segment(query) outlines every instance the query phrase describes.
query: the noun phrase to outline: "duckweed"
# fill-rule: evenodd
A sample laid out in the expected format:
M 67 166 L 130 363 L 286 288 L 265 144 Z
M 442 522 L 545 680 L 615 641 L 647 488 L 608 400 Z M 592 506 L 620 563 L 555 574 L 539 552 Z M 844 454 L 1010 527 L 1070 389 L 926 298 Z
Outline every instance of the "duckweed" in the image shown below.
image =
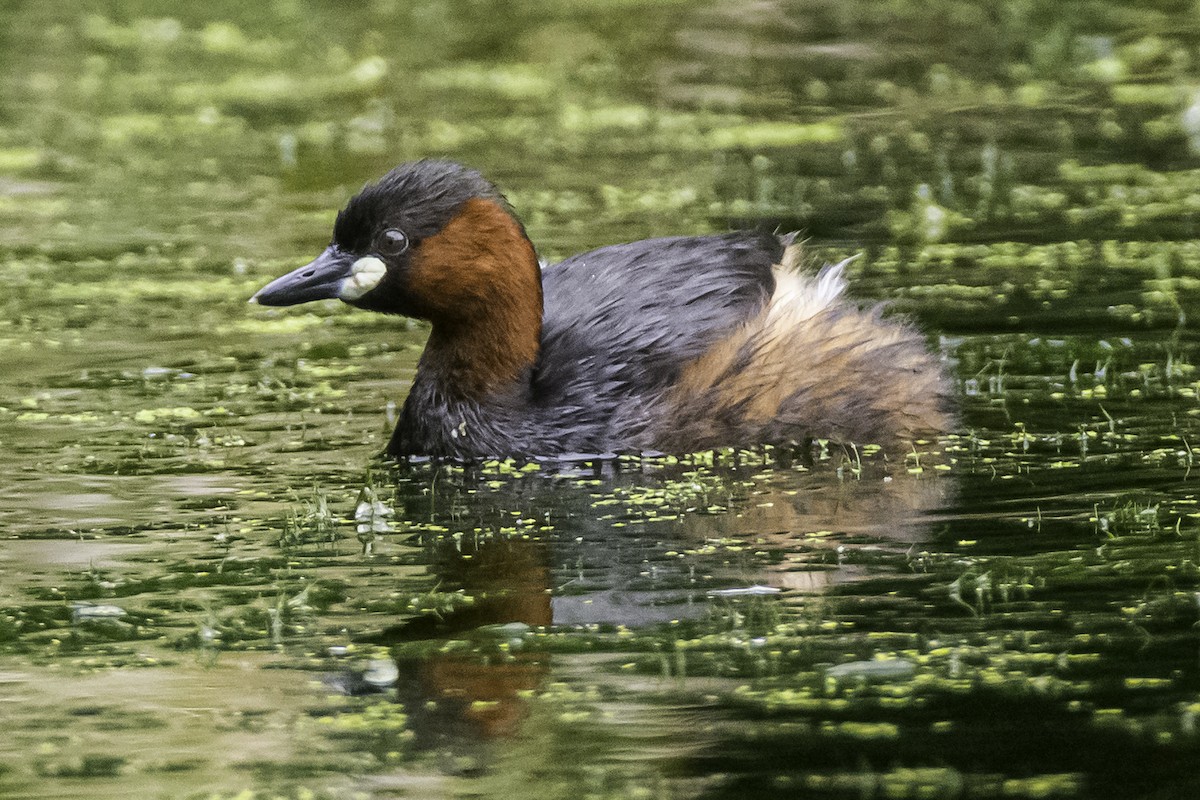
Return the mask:
M 1178 4 L 1004 5 L 993 14 L 956 2 L 754 8 L 632 3 L 452 6 L 377 2 L 352 10 L 296 1 L 222 15 L 150 1 L 88 9 L 28 4 L 5 18 L 11 64 L 0 84 L 0 245 L 0 457 L 6 469 L 0 659 L 11 695 L 0 759 L 0 794 L 315 798 L 425 794 L 577 796 L 1084 797 L 1103 787 L 1122 796 L 1195 794 L 1199 501 L 1191 487 L 1200 446 L 1192 310 L 1200 296 L 1196 83 L 1191 13 Z M 833 443 L 589 461 L 388 465 L 379 460 L 427 328 L 325 304 L 295 312 L 245 306 L 256 286 L 313 255 L 345 196 L 401 158 L 457 157 L 500 177 L 547 259 L 634 237 L 757 228 L 801 232 L 814 263 L 862 253 L 850 267 L 854 295 L 912 317 L 946 359 L 961 394 L 961 429 L 901 454 Z

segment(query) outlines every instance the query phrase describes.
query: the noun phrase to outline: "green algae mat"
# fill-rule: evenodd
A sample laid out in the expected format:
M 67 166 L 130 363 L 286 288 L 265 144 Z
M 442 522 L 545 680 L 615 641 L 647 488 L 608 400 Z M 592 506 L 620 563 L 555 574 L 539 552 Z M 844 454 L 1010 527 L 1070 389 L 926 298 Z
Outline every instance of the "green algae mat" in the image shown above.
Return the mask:
M 94 798 L 1180 798 L 1200 795 L 1200 336 L 1200 9 L 1183 0 L 948 2 L 413 2 L 209 4 L 92 0 L 73 4 L 0 3 L 0 780 L 4 798 Z M 380 458 L 427 332 L 423 325 L 328 304 L 274 311 L 245 304 L 257 287 L 319 253 L 344 199 L 400 160 L 446 156 L 478 167 L 505 189 L 545 259 L 628 239 L 749 227 L 802 231 L 815 262 L 862 254 L 850 267 L 854 293 L 915 320 L 952 373 L 961 419 L 953 433 L 889 456 L 870 444 L 816 444 L 808 458 L 768 447 L 574 464 L 389 465 Z

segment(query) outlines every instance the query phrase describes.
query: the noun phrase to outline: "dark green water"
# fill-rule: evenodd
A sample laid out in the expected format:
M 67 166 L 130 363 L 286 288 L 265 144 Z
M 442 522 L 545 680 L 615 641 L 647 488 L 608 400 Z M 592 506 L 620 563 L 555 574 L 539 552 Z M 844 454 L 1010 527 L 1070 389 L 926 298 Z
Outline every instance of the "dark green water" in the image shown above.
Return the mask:
M 436 798 L 1184 798 L 1200 795 L 1200 439 L 1196 325 L 1200 306 L 1200 5 L 1182 0 L 949 2 L 534 2 L 21 3 L 0 1 L 0 716 L 0 796 L 28 798 Z M 802 230 L 821 259 L 864 253 L 853 267 L 855 293 L 913 316 L 946 359 L 961 394 L 961 428 L 899 460 L 834 447 L 806 468 L 771 450 L 638 460 L 565 474 L 508 464 L 395 471 L 378 459 L 423 342 L 423 328 L 330 304 L 275 311 L 245 305 L 256 287 L 320 252 L 343 200 L 401 159 L 445 155 L 479 167 L 505 189 L 548 259 L 619 240 L 750 226 Z

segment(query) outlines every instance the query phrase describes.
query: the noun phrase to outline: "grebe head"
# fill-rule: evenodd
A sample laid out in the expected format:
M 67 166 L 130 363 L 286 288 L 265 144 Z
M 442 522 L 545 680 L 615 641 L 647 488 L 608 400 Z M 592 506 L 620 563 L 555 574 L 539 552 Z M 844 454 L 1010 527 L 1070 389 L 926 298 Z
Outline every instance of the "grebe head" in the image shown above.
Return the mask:
M 543 304 L 541 274 L 534 248 L 502 195 L 476 171 L 447 161 L 418 161 L 400 165 L 353 197 L 337 217 L 331 244 L 314 261 L 266 285 L 250 301 L 269 306 L 283 306 L 336 297 L 355 307 L 429 320 L 433 327 L 421 364 L 427 375 L 436 376 L 442 392 L 475 399 L 516 384 L 534 365 L 540 349 Z
M 337 216 L 331 243 L 314 261 L 267 284 L 250 301 L 269 306 L 285 306 L 334 297 L 357 307 L 437 321 L 464 318 L 478 311 L 478 306 L 494 299 L 494 282 L 508 280 L 506 262 L 518 262 L 515 272 L 527 272 L 525 261 L 536 258 L 523 229 L 499 191 L 475 170 L 445 161 L 426 160 L 402 164 L 355 195 Z

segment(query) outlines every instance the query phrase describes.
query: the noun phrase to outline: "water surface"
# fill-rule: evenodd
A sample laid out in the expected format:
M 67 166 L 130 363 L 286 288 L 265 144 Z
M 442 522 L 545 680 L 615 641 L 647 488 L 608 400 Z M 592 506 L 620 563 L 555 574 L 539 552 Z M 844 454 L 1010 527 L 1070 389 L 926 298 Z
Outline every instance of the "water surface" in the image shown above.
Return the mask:
M 1195 795 L 1200 696 L 1196 303 L 1200 287 L 1200 25 L 1190 2 L 804 2 L 364 3 L 345 6 L 289 0 L 255 6 L 103 0 L 73 5 L 6 3 L 0 35 L 0 609 L 0 794 L 15 797 L 1169 798 Z M 945 360 L 962 403 L 959 429 L 890 459 L 873 447 L 821 447 L 810 462 L 770 448 L 578 465 L 389 466 L 379 458 L 427 331 L 420 325 L 327 303 L 275 311 L 245 305 L 255 288 L 320 252 L 345 198 L 399 161 L 429 155 L 476 165 L 504 188 L 545 258 L 639 237 L 755 227 L 804 231 L 815 261 L 852 255 L 854 292 L 912 317 Z

